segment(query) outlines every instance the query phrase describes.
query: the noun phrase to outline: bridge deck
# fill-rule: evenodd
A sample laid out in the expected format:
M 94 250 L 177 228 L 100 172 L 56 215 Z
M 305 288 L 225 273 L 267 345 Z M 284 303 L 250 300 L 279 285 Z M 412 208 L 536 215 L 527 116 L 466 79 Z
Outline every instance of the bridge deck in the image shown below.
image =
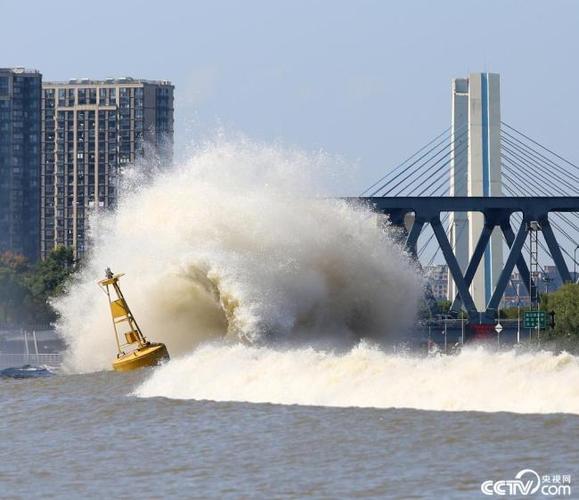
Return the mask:
M 445 196 L 441 197 L 358 197 L 344 198 L 348 201 L 371 203 L 377 210 L 388 212 L 393 211 L 416 212 L 422 215 L 437 214 L 441 212 L 457 212 L 498 210 L 510 212 L 522 212 L 526 215 L 531 216 L 552 212 L 579 212 L 579 197 L 458 197 Z

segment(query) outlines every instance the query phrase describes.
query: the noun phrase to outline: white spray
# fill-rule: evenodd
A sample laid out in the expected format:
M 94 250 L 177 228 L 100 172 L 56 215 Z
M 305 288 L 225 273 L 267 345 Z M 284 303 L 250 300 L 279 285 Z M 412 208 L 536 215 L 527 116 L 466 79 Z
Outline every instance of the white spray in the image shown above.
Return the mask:
M 315 339 L 321 336 L 352 340 L 368 337 L 380 338 L 399 331 L 412 321 L 423 286 L 412 263 L 367 208 L 349 206 L 342 201 L 322 198 L 315 178 L 330 166 L 324 155 L 311 156 L 245 141 L 220 141 L 196 152 L 187 164 L 159 173 L 149 180 L 135 174 L 132 185 L 143 185 L 130 190 L 114 213 L 97 217 L 93 222 L 94 247 L 79 278 L 56 305 L 62 316 L 58 327 L 69 345 L 65 366 L 72 371 L 91 371 L 109 368 L 115 352 L 108 306 L 95 284 L 107 266 L 126 275 L 122 282 L 126 297 L 146 336 L 165 343 L 173 357 L 190 352 L 203 340 L 226 337 L 251 343 L 274 339 Z

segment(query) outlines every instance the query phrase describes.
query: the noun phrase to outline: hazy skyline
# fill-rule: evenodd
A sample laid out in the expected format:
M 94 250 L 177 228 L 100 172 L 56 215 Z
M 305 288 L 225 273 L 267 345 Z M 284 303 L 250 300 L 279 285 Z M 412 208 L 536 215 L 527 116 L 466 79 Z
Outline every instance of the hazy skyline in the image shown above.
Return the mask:
M 503 119 L 574 161 L 579 161 L 574 116 L 579 106 L 579 96 L 573 90 L 579 77 L 576 60 L 579 1 L 540 2 L 536 1 L 352 2 L 317 1 L 267 2 L 114 2 L 107 0 L 81 8 L 79 2 L 61 1 L 32 3 L 0 1 L 4 21 L 0 36 L 0 65 L 39 68 L 45 80 L 65 80 L 76 77 L 101 78 L 127 75 L 143 78 L 172 80 L 176 88 L 175 108 L 176 154 L 182 158 L 187 145 L 211 133 L 219 126 L 261 141 L 274 141 L 308 150 L 325 150 L 359 166 L 358 176 L 350 194 L 356 194 L 450 124 L 450 79 L 473 71 L 489 71 L 501 73 Z

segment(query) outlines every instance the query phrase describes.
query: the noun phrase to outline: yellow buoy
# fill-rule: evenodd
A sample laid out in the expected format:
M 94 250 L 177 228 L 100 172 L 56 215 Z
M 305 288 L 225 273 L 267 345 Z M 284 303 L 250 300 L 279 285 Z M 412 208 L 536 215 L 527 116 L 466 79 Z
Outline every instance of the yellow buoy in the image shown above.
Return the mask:
M 118 282 L 123 273 L 114 275 L 108 267 L 105 272 L 106 278 L 98 282 L 107 295 L 109 301 L 118 351 L 117 358 L 112 365 L 115 371 L 128 371 L 140 368 L 157 365 L 162 362 L 169 359 L 169 355 L 165 345 L 161 343 L 155 343 L 148 341 L 142 333 L 120 289 Z M 109 286 L 113 289 L 116 297 L 112 295 Z

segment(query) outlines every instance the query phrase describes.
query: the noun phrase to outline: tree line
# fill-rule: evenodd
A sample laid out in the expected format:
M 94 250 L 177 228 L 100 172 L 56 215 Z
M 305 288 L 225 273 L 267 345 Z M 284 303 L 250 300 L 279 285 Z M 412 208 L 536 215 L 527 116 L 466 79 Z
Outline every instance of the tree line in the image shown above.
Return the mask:
M 557 291 L 541 294 L 539 308 L 548 313 L 554 312 L 554 327 L 548 325 L 542 336 L 544 341 L 552 341 L 559 348 L 579 353 L 579 284 L 571 283 L 565 283 Z M 431 304 L 424 303 L 419 310 L 420 319 L 426 320 L 430 318 L 443 317 L 450 315 L 451 302 L 446 300 L 440 300 Z M 521 307 L 520 312 L 516 306 L 499 310 L 500 319 L 516 319 L 520 313 L 521 319 L 524 311 L 529 308 Z M 466 317 L 465 313 L 461 311 L 459 317 Z
M 50 304 L 50 300 L 62 293 L 70 276 L 77 268 L 72 249 L 65 247 L 58 247 L 50 253 L 46 259 L 32 264 L 22 255 L 8 251 L 0 254 L 0 324 L 6 326 L 17 326 L 22 327 L 35 325 L 47 325 L 56 320 L 56 313 Z
M 541 295 L 541 309 L 548 312 L 554 312 L 554 328 L 547 330 L 547 339 L 555 341 L 560 348 L 575 352 L 579 351 L 579 284 L 567 283 L 560 287 L 557 291 Z

